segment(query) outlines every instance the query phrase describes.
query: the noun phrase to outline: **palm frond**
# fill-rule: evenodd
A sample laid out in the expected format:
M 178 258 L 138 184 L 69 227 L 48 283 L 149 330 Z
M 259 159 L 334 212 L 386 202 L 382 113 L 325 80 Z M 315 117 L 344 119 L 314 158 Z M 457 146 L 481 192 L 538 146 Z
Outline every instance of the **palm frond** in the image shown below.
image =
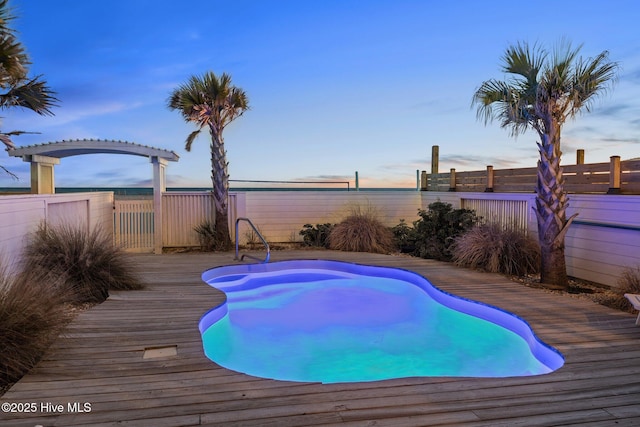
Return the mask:
M 7 148 L 7 150 L 11 149 L 15 149 L 15 146 L 11 138 L 11 136 L 26 134 L 40 134 L 40 132 L 17 131 L 16 129 L 16 131 L 4 132 L 0 132 L 0 142 L 2 142 Z
M 477 118 L 487 124 L 494 119 L 494 112 L 492 107 L 496 103 L 501 103 L 505 101 L 511 88 L 506 82 L 492 79 L 484 82 L 481 85 L 476 91 L 473 97 L 472 104 L 477 104 Z
M 0 95 L 0 108 L 8 108 L 17 106 L 29 109 L 41 115 L 53 115 L 51 108 L 58 105 L 58 100 L 54 95 L 55 93 L 47 86 L 45 82 L 40 80 L 40 75 L 30 80 L 12 87 L 4 94 Z
M 477 105 L 477 118 L 486 124 L 495 119 L 500 120 L 501 128 L 510 127 L 512 135 L 517 135 L 530 127 L 543 134 L 550 117 L 561 125 L 568 117 L 572 117 L 582 109 L 589 111 L 592 98 L 606 90 L 615 77 L 619 65 L 608 61 L 608 52 L 603 52 L 594 59 L 585 61 L 578 56 L 582 46 L 573 47 L 571 43 L 563 39 L 555 48 L 551 57 L 539 46 L 522 43 L 509 47 L 503 57 L 503 70 L 511 75 L 512 79 L 507 81 L 491 80 L 485 81 L 475 93 L 472 104 Z
M 573 65 L 583 45 L 581 44 L 574 48 L 569 40 L 563 37 L 558 44 L 554 47 L 552 61 L 548 66 L 548 72 L 555 76 L 558 80 L 558 85 L 561 85 L 567 81 L 573 71 Z
M 609 51 L 603 51 L 593 59 L 585 60 L 580 59 L 575 66 L 575 70 L 572 80 L 572 89 L 570 116 L 575 116 L 583 106 L 587 112 L 591 111 L 591 105 L 593 100 L 598 96 L 607 92 L 616 81 L 619 64 L 616 62 L 609 62 Z
M 19 179 L 18 176 L 13 173 L 5 167 L 2 165 L 0 165 L 0 169 L 5 173 L 11 177 L 12 179 L 17 180 Z
M 8 32 L 13 33 L 13 32 L 7 24 L 11 21 L 15 19 L 15 16 L 13 16 L 9 7 L 8 6 L 8 0 L 0 0 L 0 35 L 4 35 Z
M 186 140 L 185 147 L 185 151 L 190 152 L 191 151 L 191 147 L 194 141 L 200 133 L 201 132 L 201 128 L 199 128 L 199 129 L 190 133 Z
M 13 142 L 8 134 L 0 133 L 0 142 L 1 142 L 7 147 L 6 150 L 15 149 L 15 144 L 14 146 Z
M 536 44 L 530 48 L 527 42 L 520 42 L 513 46 L 509 47 L 502 58 L 503 64 L 502 70 L 507 73 L 523 77 L 527 81 L 531 84 L 537 81 L 538 75 L 547 57 L 547 52 Z
M 526 91 L 522 89 L 522 85 L 515 85 L 509 82 L 497 80 L 488 80 L 483 83 L 479 89 L 475 93 L 473 102 L 478 105 L 477 112 L 477 118 L 486 124 L 495 119 L 500 121 L 501 127 L 505 128 L 510 127 L 512 135 L 517 135 L 525 131 L 530 119 L 531 100 L 526 95 Z
M 1 68 L 0 77 L 0 87 L 5 87 L 16 84 L 20 81 L 24 79 L 27 73 L 27 67 L 30 63 L 23 47 L 12 35 L 0 36 L 0 64 Z
M 232 85 L 231 76 L 224 72 L 218 77 L 214 72 L 207 72 L 200 76 L 192 75 L 186 83 L 181 85 L 170 94 L 167 105 L 170 110 L 179 110 L 185 121 L 196 124 L 199 129 L 196 134 L 205 126 L 209 126 L 211 131 L 215 133 L 221 132 L 228 124 L 241 115 L 249 108 L 248 99 L 245 92 L 241 89 Z M 192 133 L 187 140 L 189 148 L 195 138 Z

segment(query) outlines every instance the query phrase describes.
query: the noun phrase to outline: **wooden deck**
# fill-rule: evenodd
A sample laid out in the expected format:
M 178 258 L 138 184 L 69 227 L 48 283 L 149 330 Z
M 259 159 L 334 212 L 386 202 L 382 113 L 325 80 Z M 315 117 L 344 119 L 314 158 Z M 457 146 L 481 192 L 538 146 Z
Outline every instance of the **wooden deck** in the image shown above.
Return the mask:
M 640 426 L 640 327 L 634 326 L 634 316 L 578 299 L 518 285 L 498 275 L 475 272 L 439 262 L 406 257 L 317 251 L 285 251 L 272 253 L 272 260 L 325 258 L 405 268 L 421 273 L 441 289 L 510 310 L 527 320 L 541 339 L 559 349 L 567 359 L 564 367 L 549 375 L 494 379 L 464 378 L 414 378 L 362 383 L 333 384 L 297 383 L 255 378 L 221 368 L 204 357 L 197 325 L 201 314 L 223 300 L 223 295 L 201 282 L 200 275 L 205 269 L 234 262 L 231 254 L 133 255 L 149 287 L 144 291 L 114 292 L 106 302 L 81 314 L 60 337 L 37 367 L 4 395 L 0 402 L 32 403 L 36 413 L 0 413 L 0 424 L 11 426 L 182 426 L 205 425 L 238 426 L 298 426 L 339 424 L 349 426 L 561 426 Z M 177 346 L 177 356 L 143 358 L 145 348 Z

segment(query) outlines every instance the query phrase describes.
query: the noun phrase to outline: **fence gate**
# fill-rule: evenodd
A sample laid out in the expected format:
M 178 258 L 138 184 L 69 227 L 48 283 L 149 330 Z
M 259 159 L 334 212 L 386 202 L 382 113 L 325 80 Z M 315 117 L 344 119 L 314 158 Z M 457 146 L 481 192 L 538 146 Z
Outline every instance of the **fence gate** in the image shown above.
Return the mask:
M 528 220 L 529 210 L 527 200 L 506 200 L 461 198 L 461 207 L 465 209 L 470 209 L 475 211 L 478 216 L 482 217 L 484 221 L 497 224 L 507 229 L 519 230 L 526 233 L 529 232 Z
M 153 200 L 116 200 L 114 203 L 114 236 L 115 244 L 120 247 L 129 252 L 153 252 L 154 248 L 154 227 Z
M 200 246 L 198 235 L 194 228 L 207 220 L 212 221 L 214 217 L 213 199 L 210 193 L 171 192 L 162 194 L 163 223 L 162 228 L 162 247 L 193 247 Z M 129 252 L 154 252 L 154 212 L 152 199 L 124 199 L 114 201 L 114 243 Z

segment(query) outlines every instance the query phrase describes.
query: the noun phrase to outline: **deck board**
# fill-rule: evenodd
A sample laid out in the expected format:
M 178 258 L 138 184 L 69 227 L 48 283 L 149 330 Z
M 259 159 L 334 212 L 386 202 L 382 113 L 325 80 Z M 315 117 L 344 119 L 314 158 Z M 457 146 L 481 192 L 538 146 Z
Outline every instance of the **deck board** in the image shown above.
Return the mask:
M 38 411 L 32 414 L 0 413 L 0 421 L 13 426 L 187 426 L 196 425 L 255 426 L 363 425 L 392 426 L 481 426 L 636 425 L 640 424 L 640 330 L 633 315 L 605 308 L 586 300 L 522 286 L 499 275 L 477 272 L 434 261 L 408 257 L 324 251 L 273 251 L 271 259 L 333 259 L 409 269 L 423 275 L 442 290 L 509 310 L 527 321 L 542 340 L 562 351 L 567 363 L 555 373 L 533 377 L 497 378 L 410 378 L 361 383 L 337 384 L 295 383 L 256 378 L 219 367 L 204 356 L 197 324 L 202 314 L 225 299 L 223 294 L 200 281 L 201 272 L 211 267 L 235 263 L 230 254 L 131 255 L 148 288 L 142 291 L 114 292 L 106 302 L 80 314 L 60 336 L 38 365 L 0 399 L 4 402 L 62 403 L 66 408 L 60 415 Z M 144 348 L 177 345 L 177 356 L 143 359 Z M 91 402 L 91 412 L 70 413 L 65 405 L 75 402 Z

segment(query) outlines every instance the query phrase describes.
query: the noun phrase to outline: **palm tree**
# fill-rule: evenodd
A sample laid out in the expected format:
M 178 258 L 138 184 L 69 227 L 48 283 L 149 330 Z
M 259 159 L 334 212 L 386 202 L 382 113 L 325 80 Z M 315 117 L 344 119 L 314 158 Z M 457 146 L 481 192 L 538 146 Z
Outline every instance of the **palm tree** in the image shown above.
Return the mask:
M 608 89 L 609 85 L 615 80 L 618 67 L 617 63 L 609 61 L 607 50 L 593 58 L 585 59 L 578 57 L 581 46 L 574 48 L 567 41 L 561 41 L 551 54 L 539 46 L 522 43 L 509 47 L 502 59 L 502 70 L 511 77 L 504 81 L 492 79 L 483 82 L 473 96 L 473 104 L 477 105 L 477 114 L 486 124 L 494 119 L 499 120 L 502 128 L 510 128 L 512 136 L 516 136 L 531 128 L 536 131 L 540 140 L 537 144 L 540 156 L 535 190 L 537 195 L 535 212 L 537 217 L 538 235 L 541 248 L 541 283 L 553 288 L 566 288 L 568 284 L 564 252 L 564 239 L 569 226 L 577 214 L 567 219 L 566 214 L 568 199 L 564 190 L 564 179 L 560 165 L 561 154 L 561 129 L 566 120 L 574 117 L 583 110 L 590 111 L 594 99 Z
M 50 108 L 55 106 L 57 100 L 53 93 L 40 76 L 33 78 L 27 77 L 29 60 L 21 43 L 16 39 L 15 32 L 8 24 L 15 19 L 8 7 L 8 0 L 0 0 L 0 110 L 15 107 L 22 107 L 36 112 L 41 115 L 53 115 Z M 22 131 L 0 132 L 0 141 L 9 149 L 15 148 L 11 136 L 26 133 Z M 0 165 L 1 169 L 15 178 L 15 175 Z
M 216 234 L 219 244 L 219 249 L 229 249 L 231 244 L 228 222 L 228 200 L 229 178 L 227 166 L 226 153 L 222 134 L 225 127 L 249 108 L 247 95 L 243 90 L 231 85 L 231 77 L 224 72 L 219 78 L 212 72 L 208 72 L 201 76 L 191 76 L 187 83 L 180 86 L 171 93 L 168 102 L 169 110 L 179 110 L 186 122 L 193 122 L 199 128 L 187 136 L 185 149 L 190 152 L 192 144 L 203 128 L 208 126 L 211 139 L 211 175 L 216 216 L 215 221 Z

